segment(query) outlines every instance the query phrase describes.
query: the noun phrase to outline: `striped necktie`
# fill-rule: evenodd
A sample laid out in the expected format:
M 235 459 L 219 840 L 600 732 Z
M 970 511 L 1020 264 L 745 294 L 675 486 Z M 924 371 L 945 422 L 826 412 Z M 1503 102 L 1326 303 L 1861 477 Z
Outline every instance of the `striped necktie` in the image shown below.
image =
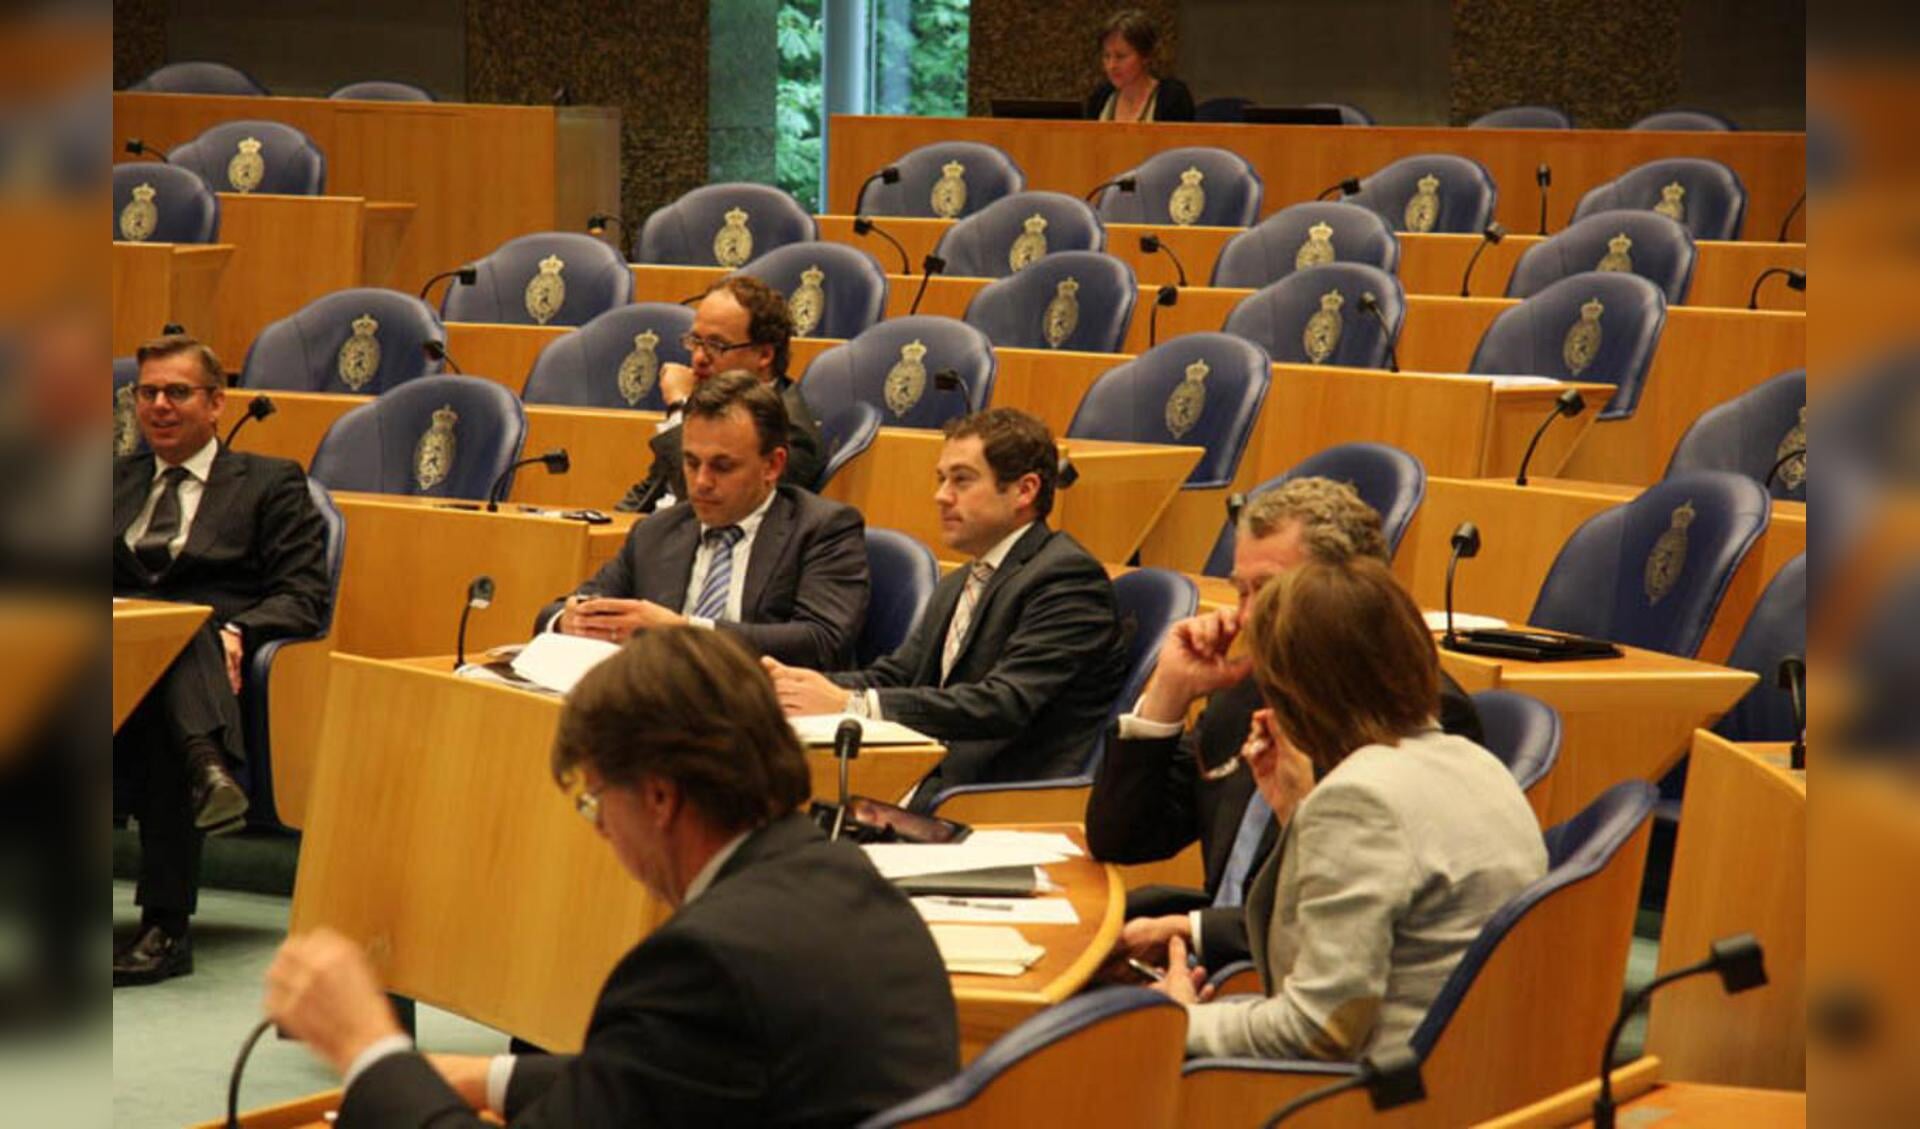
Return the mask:
M 733 548 L 744 537 L 744 531 L 736 524 L 709 529 L 703 536 L 710 550 L 707 572 L 693 616 L 713 620 L 725 619 L 733 571 Z
M 969 572 L 951 620 L 942 653 L 942 682 L 948 677 L 968 632 L 980 596 L 994 570 L 994 566 L 984 561 L 976 560 L 968 566 Z

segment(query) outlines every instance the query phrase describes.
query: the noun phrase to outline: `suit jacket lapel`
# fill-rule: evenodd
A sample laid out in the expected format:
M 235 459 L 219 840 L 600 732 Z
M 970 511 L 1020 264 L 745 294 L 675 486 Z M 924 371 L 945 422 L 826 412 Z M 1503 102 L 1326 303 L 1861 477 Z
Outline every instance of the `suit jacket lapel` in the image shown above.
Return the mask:
M 186 541 L 176 561 L 203 554 L 216 538 L 223 516 L 231 507 L 233 499 L 241 489 L 246 470 L 244 461 L 223 446 L 218 449 L 210 470 Z
M 1271 994 L 1278 983 L 1270 966 L 1268 939 L 1276 898 L 1285 835 L 1281 842 L 1267 857 L 1248 890 L 1245 906 L 1245 914 L 1250 954 L 1263 983 Z
M 635 576 L 657 576 L 656 602 L 670 611 L 678 612 L 685 606 L 693 565 L 700 539 L 700 526 L 689 507 L 680 508 L 684 519 L 679 521 L 663 536 L 658 551 L 661 559 L 658 563 L 641 560 L 632 562 Z M 661 521 L 661 514 L 657 513 L 645 520 Z
M 148 454 L 121 461 L 118 465 L 114 490 L 113 530 L 116 541 L 123 539 L 127 530 L 137 518 L 151 489 L 154 472 L 154 455 Z
M 1050 533 L 1044 521 L 1037 521 L 1015 543 L 991 576 L 976 602 L 966 633 L 955 656 L 953 668 L 958 669 L 991 612 L 995 596 L 1011 582 L 1011 577 L 1037 552 Z M 956 589 L 955 602 L 957 607 L 959 589 Z M 965 573 L 966 565 L 959 572 Z
M 750 621 L 758 611 L 769 579 L 777 562 L 782 558 L 787 541 L 794 531 L 794 504 L 788 496 L 777 492 L 772 503 L 763 517 L 754 538 L 748 561 L 741 602 L 741 619 Z

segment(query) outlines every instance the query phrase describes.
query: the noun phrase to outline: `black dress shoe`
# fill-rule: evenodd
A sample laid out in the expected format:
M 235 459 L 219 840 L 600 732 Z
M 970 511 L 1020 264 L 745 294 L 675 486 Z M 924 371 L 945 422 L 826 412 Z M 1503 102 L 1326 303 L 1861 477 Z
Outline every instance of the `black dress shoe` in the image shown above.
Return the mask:
M 237 822 L 248 809 L 247 798 L 226 768 L 219 753 L 209 750 L 201 750 L 193 755 L 189 768 L 190 794 L 195 814 L 195 826 L 202 829 L 217 828 Z
M 193 968 L 190 932 L 176 937 L 158 926 L 146 926 L 131 946 L 113 957 L 113 987 L 150 984 L 191 973 Z

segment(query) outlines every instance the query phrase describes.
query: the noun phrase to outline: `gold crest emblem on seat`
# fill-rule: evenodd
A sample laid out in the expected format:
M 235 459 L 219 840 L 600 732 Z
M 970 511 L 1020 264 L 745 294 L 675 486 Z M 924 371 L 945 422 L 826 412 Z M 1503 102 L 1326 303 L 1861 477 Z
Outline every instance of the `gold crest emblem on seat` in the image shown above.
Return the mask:
M 132 455 L 138 449 L 139 435 L 136 412 L 134 385 L 130 383 L 118 387 L 114 392 L 113 435 L 113 451 L 116 456 Z
M 1079 313 L 1077 301 L 1077 291 L 1080 285 L 1076 278 L 1068 277 L 1057 283 L 1055 296 L 1050 300 L 1043 314 L 1043 336 L 1049 347 L 1057 349 L 1069 339 L 1077 327 Z
M 1437 176 L 1429 173 L 1417 182 L 1415 194 L 1409 198 L 1403 212 L 1404 230 L 1413 233 L 1427 233 L 1433 230 L 1437 222 L 1440 209 L 1439 189 L 1441 182 Z
M 1684 222 L 1685 218 L 1684 198 L 1686 194 L 1686 188 L 1677 181 L 1668 184 L 1661 189 L 1661 201 L 1652 208 L 1657 213 L 1664 215 L 1678 222 Z
M 448 404 L 433 413 L 430 426 L 417 441 L 414 453 L 414 474 L 417 487 L 423 491 L 429 490 L 446 480 L 451 471 L 456 455 L 456 428 L 458 415 Z
M 927 351 L 926 346 L 916 339 L 901 347 L 900 359 L 888 372 L 884 387 L 884 399 L 889 409 L 897 416 L 903 416 L 917 405 L 925 390 L 927 374 L 923 361 Z
M 370 314 L 364 314 L 351 323 L 352 334 L 342 345 L 337 355 L 336 366 L 339 377 L 353 392 L 360 392 L 379 370 L 381 358 L 380 344 L 375 336 L 379 322 Z
M 802 337 L 810 336 L 819 324 L 824 312 L 825 297 L 823 287 L 824 273 L 816 264 L 801 273 L 801 282 L 789 301 L 789 313 L 794 326 L 794 335 Z
M 1563 341 L 1562 358 L 1572 376 L 1579 376 L 1589 367 L 1597 355 L 1603 339 L 1600 317 L 1604 311 L 1603 303 L 1596 297 L 1581 306 L 1579 319 L 1568 331 Z
M 538 273 L 529 280 L 524 292 L 524 308 L 537 324 L 545 325 L 564 305 L 566 289 L 563 277 L 564 262 L 558 255 L 550 255 L 538 264 Z
M 235 155 L 230 159 L 227 169 L 227 175 L 231 187 L 241 193 L 249 193 L 262 182 L 265 172 L 264 159 L 262 155 L 262 143 L 251 136 L 238 141 Z
M 1204 412 L 1206 395 L 1204 382 L 1211 370 L 1203 359 L 1197 359 L 1185 369 L 1185 378 L 1172 392 L 1165 406 L 1165 422 L 1173 438 L 1181 439 L 1196 425 Z
M 1775 460 L 1782 460 L 1778 474 L 1779 480 L 1790 490 L 1798 490 L 1806 480 L 1806 448 L 1807 444 L 1806 423 L 1806 406 L 1800 408 L 1797 422 L 1782 438 L 1775 451 Z
M 1659 536 L 1647 559 L 1644 571 L 1644 588 L 1650 606 L 1656 605 L 1671 593 L 1685 567 L 1688 550 L 1688 528 L 1696 518 L 1696 512 L 1689 499 L 1671 513 L 1670 527 Z
M 1633 240 L 1623 232 L 1608 240 L 1608 251 L 1599 261 L 1595 269 L 1599 271 L 1616 272 L 1631 272 L 1633 268 L 1630 252 Z
M 1322 364 L 1336 350 L 1343 328 L 1341 310 L 1345 297 L 1337 290 L 1331 290 L 1320 297 L 1320 309 L 1309 318 L 1303 331 L 1303 347 L 1311 363 Z
M 1331 239 L 1334 230 L 1327 223 L 1322 222 L 1313 224 L 1308 230 L 1307 238 L 1298 249 L 1294 263 L 1295 270 L 1299 270 L 1314 266 L 1330 264 L 1336 261 L 1334 248 Z
M 1196 223 L 1201 217 L 1205 207 L 1206 195 L 1203 187 L 1204 173 L 1196 167 L 1190 167 L 1180 174 L 1181 184 L 1174 189 L 1170 197 L 1168 206 L 1170 218 L 1176 225 L 1187 226 Z
M 1023 233 L 1014 240 L 1009 250 L 1009 266 L 1014 271 L 1018 271 L 1046 254 L 1048 249 L 1045 231 L 1049 221 L 1042 215 L 1036 213 L 1023 221 Z
M 141 183 L 133 188 L 131 201 L 122 209 L 119 219 L 119 227 L 122 237 L 126 240 L 136 242 L 144 241 L 152 235 L 157 227 L 158 213 L 155 201 L 156 191 L 149 183 Z
M 749 214 L 743 209 L 735 206 L 724 214 L 724 224 L 715 234 L 712 245 L 712 249 L 716 262 L 721 266 L 731 269 L 742 265 L 750 259 L 753 247 L 753 239 L 747 224 Z
M 623 360 L 616 374 L 617 389 L 629 406 L 637 405 L 653 388 L 657 380 L 660 362 L 657 356 L 658 334 L 649 329 L 638 334 L 633 338 L 634 348 Z
M 964 165 L 958 161 L 952 161 L 942 166 L 942 175 L 932 187 L 930 201 L 932 209 L 937 216 L 949 219 L 958 217 L 966 207 L 967 191 Z

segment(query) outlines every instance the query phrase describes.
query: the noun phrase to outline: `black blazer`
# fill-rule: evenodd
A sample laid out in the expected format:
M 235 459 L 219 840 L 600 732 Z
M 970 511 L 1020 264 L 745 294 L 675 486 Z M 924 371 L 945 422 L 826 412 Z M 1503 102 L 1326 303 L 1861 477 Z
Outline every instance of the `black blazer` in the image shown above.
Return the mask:
M 505 1097 L 510 1124 L 523 1127 L 673 1126 L 847 1126 L 941 1082 L 958 1070 L 957 1018 L 948 977 L 926 927 L 906 898 L 849 843 L 829 843 L 809 821 L 794 813 L 752 834 L 720 870 L 714 884 L 628 953 L 613 970 L 597 1000 L 580 1054 L 519 1057 Z M 482 1124 L 418 1053 L 390 1055 L 365 1071 L 343 1097 L 340 1126 L 478 1126 Z
M 862 671 L 832 676 L 841 686 L 878 689 L 883 715 L 947 743 L 948 753 L 934 773 L 946 784 L 1043 779 L 1077 772 L 1105 723 L 1126 670 L 1127 657 L 1110 581 L 1103 567 L 1070 536 L 1038 521 L 1015 544 L 984 589 L 949 678 L 942 685 L 941 658 L 945 637 L 968 573 L 964 568 L 948 574 L 936 588 L 915 631 L 897 651 Z
M 1209 768 L 1235 756 L 1245 740 L 1253 713 L 1263 704 L 1251 677 L 1213 696 L 1196 724 L 1180 737 L 1120 740 L 1116 726 L 1089 798 L 1086 831 L 1091 852 L 1104 861 L 1132 864 L 1170 859 L 1197 838 L 1201 845 L 1205 877 L 1204 891 L 1148 886 L 1129 896 L 1130 917 L 1201 910 L 1202 963 L 1211 968 L 1248 957 L 1244 910 L 1209 908 L 1221 883 L 1242 818 L 1256 788 L 1251 773 L 1243 769 L 1220 781 L 1204 781 L 1195 762 L 1194 749 Z M 1452 678 L 1441 671 L 1440 721 L 1445 731 L 1484 744 L 1484 734 L 1472 701 Z M 1250 883 L 1278 840 L 1278 824 L 1268 822 L 1245 878 Z
M 1187 85 L 1177 78 L 1161 76 L 1155 95 L 1154 122 L 1194 121 L 1196 113 L 1193 97 Z M 1084 117 L 1090 120 L 1099 119 L 1107 100 L 1116 90 L 1103 76 L 1097 83 L 1084 104 Z
M 797 384 L 785 377 L 776 377 L 773 384 L 780 392 L 788 414 L 788 460 L 781 482 L 811 492 L 825 467 L 826 454 L 823 434 Z M 657 433 L 648 443 L 655 457 L 646 478 L 632 486 L 615 508 L 621 512 L 652 512 L 661 493 L 670 491 L 678 501 L 686 498 L 680 427 L 676 426 Z
M 762 521 L 751 547 L 742 596 L 742 622 L 718 621 L 718 627 L 733 633 L 756 651 L 788 664 L 823 670 L 849 665 L 869 602 L 869 577 L 862 515 L 850 507 L 781 483 Z M 677 613 L 684 605 L 701 527 L 690 504 L 683 501 L 634 524 L 621 551 L 578 589 L 576 594 L 649 600 Z M 545 606 L 536 617 L 534 632 L 542 631 L 564 603 L 558 599 Z

